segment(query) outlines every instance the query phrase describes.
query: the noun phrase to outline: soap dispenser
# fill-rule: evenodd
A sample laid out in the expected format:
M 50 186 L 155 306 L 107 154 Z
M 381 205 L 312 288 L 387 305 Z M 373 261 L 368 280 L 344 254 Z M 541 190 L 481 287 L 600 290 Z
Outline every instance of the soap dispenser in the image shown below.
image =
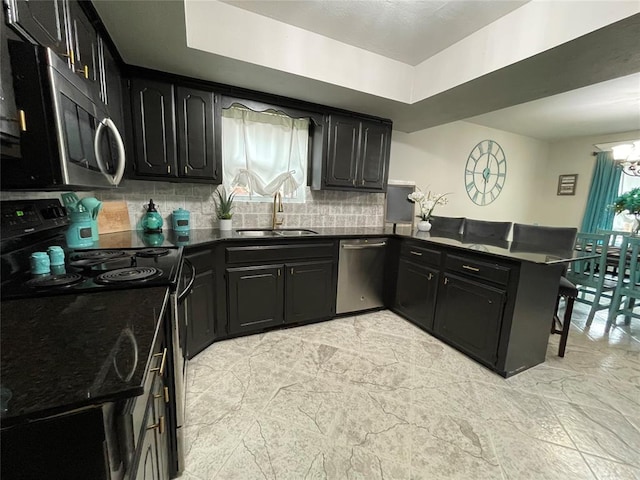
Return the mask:
M 156 209 L 156 205 L 154 204 L 152 198 L 147 206 L 147 211 L 144 216 L 142 220 L 142 227 L 145 233 L 157 233 L 162 232 L 163 220 L 160 214 Z

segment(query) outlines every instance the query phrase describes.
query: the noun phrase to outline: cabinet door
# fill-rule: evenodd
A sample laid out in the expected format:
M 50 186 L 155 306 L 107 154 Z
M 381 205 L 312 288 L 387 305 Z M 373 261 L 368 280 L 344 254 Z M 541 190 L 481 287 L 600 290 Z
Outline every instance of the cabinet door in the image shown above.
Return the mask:
M 74 57 L 74 62 L 73 67 L 76 72 L 92 82 L 95 82 L 97 89 L 99 80 L 98 69 L 98 46 L 97 33 L 85 15 L 77 1 L 73 0 L 69 2 L 69 20 L 71 35 L 71 43 L 73 47 Z
M 384 190 L 387 178 L 387 168 L 389 156 L 390 127 L 384 124 L 373 122 L 362 122 L 361 133 L 361 143 L 356 186 L 375 189 Z
M 131 477 L 137 480 L 165 480 L 160 476 L 158 452 L 158 445 L 156 433 L 154 426 L 156 422 L 155 405 L 154 401 L 149 401 L 147 408 L 146 429 L 139 452 L 139 460 L 135 476 Z
M 169 480 L 169 456 L 168 433 L 167 427 L 168 423 L 166 407 L 166 400 L 167 396 L 164 391 L 165 385 L 164 377 L 158 375 L 154 380 L 154 384 L 152 392 L 156 422 L 158 426 L 155 430 L 158 461 L 158 474 L 160 479 L 165 480 Z
M 326 186 L 335 186 L 354 187 L 356 182 L 360 122 L 356 119 L 349 117 L 343 117 L 335 115 L 331 115 L 329 121 L 329 134 L 328 143 L 327 166 L 325 182 Z
M 139 175 L 166 176 L 177 176 L 176 160 L 173 85 L 142 79 L 132 79 L 131 86 L 132 115 L 136 158 L 135 163 L 135 173 Z
M 429 267 L 418 265 L 403 258 L 402 257 L 399 261 L 395 306 L 398 311 L 420 326 L 430 331 L 433 330 L 433 326 L 436 296 L 439 277 L 438 271 Z
M 220 157 L 220 146 L 215 137 L 215 98 L 214 93 L 182 87 L 177 87 L 176 91 L 177 101 L 177 113 L 178 163 L 181 177 L 189 177 L 205 179 L 209 179 L 213 182 L 220 182 L 217 165 L 217 161 Z
M 52 0 L 48 1 L 36 0 L 8 0 L 7 2 L 8 21 L 21 32 L 40 44 L 49 47 L 58 54 L 62 56 L 68 55 L 69 49 L 67 42 L 67 32 L 65 22 L 65 8 L 66 0 Z
M 335 312 L 334 264 L 332 260 L 287 264 L 285 268 L 286 272 L 286 302 L 285 323 L 295 323 L 331 317 Z
M 434 328 L 435 332 L 461 349 L 494 366 L 497 360 L 497 351 L 505 299 L 504 291 L 453 275 L 445 274 L 438 292 Z
M 214 300 L 214 275 L 212 252 L 208 250 L 186 256 L 196 269 L 196 275 L 191 294 L 185 299 L 187 343 L 187 357 L 191 358 L 214 342 L 215 311 Z
M 123 104 L 122 79 L 119 68 L 107 45 L 99 37 L 98 41 L 100 58 L 99 71 L 101 78 L 101 98 L 107 107 L 109 115 L 123 136 L 125 131 L 123 115 Z
M 283 271 L 284 265 L 268 265 L 266 266 L 231 268 L 227 270 L 228 313 L 229 319 L 229 333 L 237 333 L 255 331 L 271 326 L 282 325 L 284 318 L 283 313 L 284 292 Z

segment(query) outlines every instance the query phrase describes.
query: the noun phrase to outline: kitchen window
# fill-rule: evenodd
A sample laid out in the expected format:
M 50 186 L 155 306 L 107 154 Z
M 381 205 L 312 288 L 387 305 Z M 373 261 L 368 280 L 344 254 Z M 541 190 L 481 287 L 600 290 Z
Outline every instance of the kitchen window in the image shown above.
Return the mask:
M 237 200 L 262 202 L 271 201 L 275 192 L 281 192 L 284 201 L 304 203 L 309 153 L 309 131 L 310 120 L 306 118 L 294 118 L 274 109 L 255 111 L 238 104 L 234 104 L 222 110 L 222 134 L 223 184 L 228 192 L 234 192 Z

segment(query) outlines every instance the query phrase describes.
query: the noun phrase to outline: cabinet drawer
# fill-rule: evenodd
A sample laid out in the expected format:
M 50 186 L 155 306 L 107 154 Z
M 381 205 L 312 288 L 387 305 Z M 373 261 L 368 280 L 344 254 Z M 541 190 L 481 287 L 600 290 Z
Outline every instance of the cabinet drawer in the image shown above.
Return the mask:
M 227 247 L 225 252 L 227 264 L 242 263 L 267 263 L 288 260 L 334 257 L 334 242 L 327 242 L 325 243 L 295 244 L 287 245 L 264 245 L 233 247 Z
M 441 252 L 411 243 L 403 242 L 401 246 L 401 256 L 412 262 L 425 265 L 440 266 L 441 256 Z
M 445 265 L 447 270 L 461 273 L 479 279 L 486 280 L 503 285 L 507 285 L 509 278 L 510 268 L 493 263 L 489 263 L 480 261 L 466 257 L 451 255 L 447 255 Z

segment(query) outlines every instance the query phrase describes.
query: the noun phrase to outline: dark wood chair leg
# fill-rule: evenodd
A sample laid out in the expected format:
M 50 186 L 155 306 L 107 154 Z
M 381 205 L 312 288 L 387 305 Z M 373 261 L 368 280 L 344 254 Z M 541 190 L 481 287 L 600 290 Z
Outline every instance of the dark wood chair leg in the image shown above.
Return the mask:
M 572 313 L 575 299 L 572 297 L 566 297 L 565 314 L 564 312 L 563 322 L 559 347 L 558 356 L 563 357 L 565 352 L 571 321 Z

